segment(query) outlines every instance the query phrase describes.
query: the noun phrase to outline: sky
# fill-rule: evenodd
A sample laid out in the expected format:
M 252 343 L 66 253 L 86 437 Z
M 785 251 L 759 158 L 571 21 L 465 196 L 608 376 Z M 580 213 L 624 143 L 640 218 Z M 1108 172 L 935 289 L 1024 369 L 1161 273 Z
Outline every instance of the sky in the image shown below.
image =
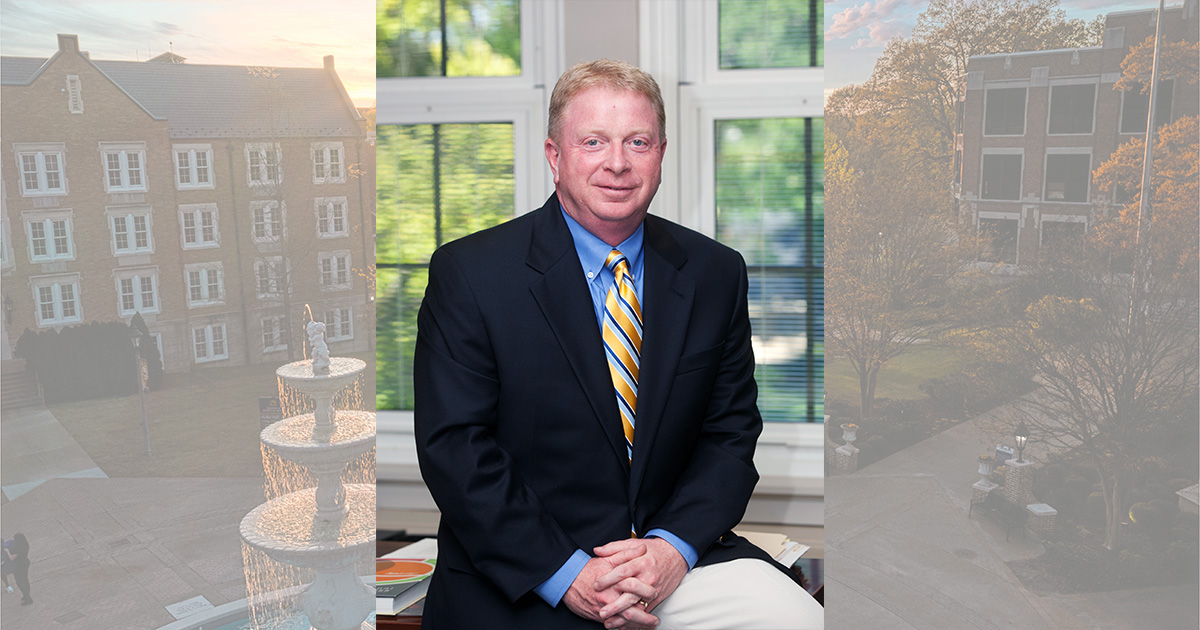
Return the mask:
M 927 5 L 927 0 L 868 0 L 863 2 L 824 0 L 825 68 L 825 95 L 847 85 L 864 83 L 870 76 L 875 62 L 889 40 L 895 37 L 909 37 L 918 17 Z M 1157 0 L 1144 0 L 1140 2 L 1114 2 L 1110 0 L 1061 0 L 1060 5 L 1067 13 L 1068 18 L 1091 20 L 1098 15 L 1119 11 L 1157 7 Z M 1178 0 L 1168 0 L 1166 5 L 1179 4 Z
M 93 59 L 139 61 L 171 50 L 195 64 L 320 68 L 326 55 L 333 55 L 337 72 L 355 105 L 367 108 L 375 104 L 375 0 L 251 0 L 0 0 L 0 55 L 49 58 L 57 49 L 57 34 L 78 34 L 81 49 L 89 52 Z

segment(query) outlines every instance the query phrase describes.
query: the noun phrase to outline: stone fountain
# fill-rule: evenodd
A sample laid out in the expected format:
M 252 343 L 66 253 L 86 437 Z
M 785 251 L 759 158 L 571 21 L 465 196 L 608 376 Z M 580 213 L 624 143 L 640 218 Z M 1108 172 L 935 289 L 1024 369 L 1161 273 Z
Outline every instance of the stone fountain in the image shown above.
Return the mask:
M 314 412 L 289 417 L 272 424 L 261 431 L 261 443 L 281 458 L 310 471 L 316 478 L 316 486 L 293 491 L 271 499 L 250 512 L 241 522 L 240 533 L 246 545 L 285 566 L 313 570 L 313 581 L 299 588 L 299 605 L 314 630 L 358 630 L 374 609 L 374 590 L 357 575 L 357 566 L 374 556 L 376 495 L 374 484 L 343 483 L 342 476 L 348 465 L 375 447 L 376 425 L 374 412 L 334 410 L 334 395 L 352 385 L 365 368 L 365 362 L 351 358 L 330 358 L 324 340 L 324 324 L 311 321 L 305 329 L 314 354 L 311 359 L 283 365 L 276 372 L 281 382 L 312 399 Z

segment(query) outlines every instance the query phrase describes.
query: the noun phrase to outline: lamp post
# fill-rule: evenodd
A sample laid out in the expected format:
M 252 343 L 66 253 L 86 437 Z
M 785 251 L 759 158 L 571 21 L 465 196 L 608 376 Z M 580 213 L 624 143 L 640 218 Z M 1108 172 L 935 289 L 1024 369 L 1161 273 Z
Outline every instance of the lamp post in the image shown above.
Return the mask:
M 1029 437 L 1030 431 L 1027 425 L 1022 421 L 1015 430 L 1015 440 L 1018 452 L 1017 462 L 1023 462 L 1023 451 L 1027 443 Z
M 148 367 L 140 351 L 140 332 L 131 326 L 129 330 L 134 349 L 133 357 L 134 361 L 136 385 L 138 390 L 141 413 L 141 418 L 144 440 L 145 456 L 152 457 L 144 394 L 147 378 Z

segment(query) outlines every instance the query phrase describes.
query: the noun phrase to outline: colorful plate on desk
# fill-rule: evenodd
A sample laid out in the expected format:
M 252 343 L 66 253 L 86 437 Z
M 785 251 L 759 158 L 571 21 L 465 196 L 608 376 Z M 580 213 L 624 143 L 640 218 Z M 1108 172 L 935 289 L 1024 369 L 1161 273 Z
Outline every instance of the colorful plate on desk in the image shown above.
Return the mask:
M 381 585 L 417 582 L 428 576 L 433 572 L 436 560 L 422 560 L 400 559 L 376 558 L 376 584 Z

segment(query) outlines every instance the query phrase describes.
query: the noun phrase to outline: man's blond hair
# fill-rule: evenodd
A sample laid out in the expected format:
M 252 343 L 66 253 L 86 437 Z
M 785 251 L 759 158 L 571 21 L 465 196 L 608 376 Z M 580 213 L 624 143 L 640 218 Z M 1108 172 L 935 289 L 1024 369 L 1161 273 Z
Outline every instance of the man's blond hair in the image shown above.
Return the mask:
M 643 95 L 651 102 L 656 114 L 658 125 L 659 141 L 665 140 L 665 111 L 660 88 L 652 76 L 637 67 L 625 62 L 604 59 L 578 63 L 566 71 L 559 79 L 552 92 L 549 109 L 548 135 L 556 141 L 560 139 L 561 120 L 563 113 L 571 99 L 577 94 L 594 87 L 601 87 L 621 91 L 630 91 Z

